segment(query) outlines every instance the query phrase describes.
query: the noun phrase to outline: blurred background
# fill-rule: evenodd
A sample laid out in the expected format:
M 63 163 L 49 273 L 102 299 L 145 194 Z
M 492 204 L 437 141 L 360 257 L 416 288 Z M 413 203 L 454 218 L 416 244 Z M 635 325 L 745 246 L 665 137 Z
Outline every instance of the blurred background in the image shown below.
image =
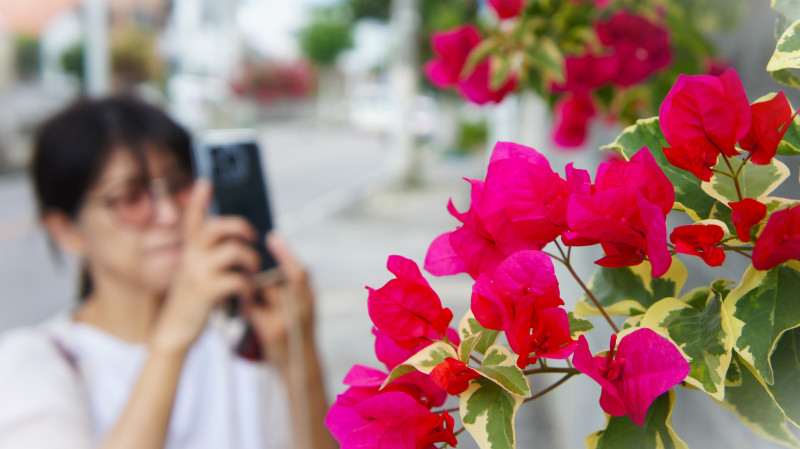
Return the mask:
M 53 257 L 38 221 L 26 172 L 32 135 L 41 121 L 79 96 L 130 93 L 162 106 L 193 132 L 214 128 L 255 128 L 259 133 L 278 228 L 309 268 L 318 294 L 318 340 L 326 370 L 330 400 L 345 389 L 340 380 L 355 362 L 376 367 L 364 286 L 380 287 L 391 277 L 385 267 L 387 255 L 399 253 L 422 264 L 428 245 L 439 234 L 454 229 L 456 222 L 444 209 L 450 196 L 461 210 L 468 206 L 468 185 L 461 177 L 482 178 L 490 149 L 497 140 L 510 140 L 532 146 L 548 156 L 557 171 L 570 161 L 591 171 L 605 156 L 596 151 L 556 151 L 551 141 L 548 107 L 531 94 L 512 95 L 498 105 L 480 107 L 466 103 L 453 94 L 434 91 L 421 77 L 423 62 L 431 58 L 430 32 L 455 26 L 485 12 L 485 1 L 467 0 L 0 0 L 0 332 L 13 326 L 32 325 L 71 306 L 76 300 L 77 268 L 73 260 Z M 579 393 L 556 392 L 540 406 L 523 408 L 518 419 L 519 447 L 583 447 L 583 436 L 603 426 L 603 415 L 595 405 L 579 412 L 564 403 L 576 394 L 600 395 L 597 386 L 578 378 Z M 734 29 L 712 36 L 723 58 L 737 69 L 752 100 L 780 88 L 763 69 L 774 48 L 773 25 L 775 18 L 767 2 L 747 1 L 747 19 Z M 678 400 L 675 429 L 692 447 L 702 447 L 707 425 L 731 426 L 729 438 L 718 447 L 767 447 L 734 421 L 699 422 L 679 413 L 708 399 L 690 394 Z M 471 281 L 465 274 L 429 280 L 458 318 L 468 309 Z M 610 142 L 621 131 L 618 125 L 598 123 L 585 150 Z M 579 299 L 579 291 L 565 284 L 561 291 L 568 306 Z M 587 250 L 581 273 L 589 277 L 596 255 Z M 462 447 L 474 447 L 465 437 Z

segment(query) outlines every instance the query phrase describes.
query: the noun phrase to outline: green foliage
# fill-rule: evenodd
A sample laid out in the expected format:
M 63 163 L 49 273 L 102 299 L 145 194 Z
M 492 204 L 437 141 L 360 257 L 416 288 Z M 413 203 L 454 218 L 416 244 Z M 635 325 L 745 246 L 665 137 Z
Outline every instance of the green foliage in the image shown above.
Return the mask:
M 734 336 L 734 348 L 747 363 L 754 367 L 756 373 L 768 384 L 773 384 L 775 380 L 773 368 L 770 361 L 778 339 L 787 331 L 800 325 L 800 308 L 797 301 L 797 293 L 800 289 L 800 263 L 791 262 L 767 271 L 759 271 L 750 266 L 745 273 L 740 284 L 725 298 L 724 307 L 729 317 Z
M 644 425 L 640 427 L 633 423 L 627 416 L 617 417 L 607 416 L 606 428 L 586 437 L 585 444 L 587 449 L 688 449 L 687 445 L 679 438 L 672 428 L 671 417 L 674 404 L 674 392 L 671 390 L 655 400 L 648 410 Z
M 303 54 L 316 64 L 325 67 L 334 66 L 339 55 L 353 46 L 352 30 L 352 24 L 348 16 L 336 8 L 318 10 L 310 24 L 301 30 L 299 36 L 299 42 Z
M 570 328 L 571 335 L 573 339 L 577 339 L 577 337 L 590 331 L 594 328 L 594 326 L 591 321 L 585 319 L 577 315 L 573 312 L 568 312 L 568 316 Z
M 742 168 L 742 160 L 738 158 L 728 158 L 730 165 L 735 173 L 741 169 L 739 177 L 739 184 L 743 198 L 750 198 L 762 200 L 775 190 L 790 174 L 788 167 L 777 159 L 773 159 L 770 164 L 764 165 L 747 164 Z M 703 182 L 701 186 L 708 196 L 716 199 L 724 204 L 731 202 L 739 201 L 734 181 L 730 176 L 726 176 L 715 173 L 709 182 Z M 715 167 L 715 169 L 729 174 L 728 165 L 721 156 L 720 161 Z
M 24 35 L 19 35 L 14 40 L 14 46 L 16 70 L 18 76 L 22 79 L 29 79 L 38 76 L 41 67 L 40 52 L 40 46 L 38 38 L 34 36 Z
M 633 267 L 625 267 L 615 268 L 599 267 L 595 272 L 589 282 L 588 287 L 609 315 L 633 315 L 645 313 L 652 305 L 664 298 L 677 297 L 686 280 L 687 272 L 685 267 L 678 258 L 673 257 L 671 267 L 665 275 L 659 278 L 652 278 L 650 264 L 645 262 Z M 585 294 L 576 305 L 574 312 L 585 316 L 600 315 L 599 311 Z
M 460 120 L 458 123 L 458 134 L 456 146 L 458 150 L 466 152 L 472 150 L 485 148 L 488 136 L 488 131 L 486 121 L 480 121 L 474 122 L 472 121 Z
M 717 403 L 732 412 L 757 435 L 764 438 L 781 444 L 791 448 L 800 448 L 800 443 L 789 430 L 786 421 L 786 416 L 782 410 L 776 403 L 763 383 L 747 368 L 743 368 L 748 364 L 735 356 L 728 371 L 735 371 L 740 382 L 738 386 L 728 386 L 724 399 Z
M 391 11 L 391 0 L 347 0 L 346 5 L 351 9 L 354 20 L 371 19 L 382 21 L 386 21 L 389 19 Z
M 417 370 L 426 374 L 430 374 L 437 365 L 445 361 L 447 357 L 457 358 L 457 353 L 450 345 L 440 341 L 433 343 L 419 351 L 404 362 L 393 369 L 381 388 L 385 387 L 392 381 L 404 375 Z
M 774 377 L 774 382 L 767 386 L 770 393 L 790 421 L 800 427 L 800 328 L 796 327 L 785 332 L 780 338 L 772 354 L 771 361 Z
M 500 331 L 487 329 L 480 325 L 470 309 L 462 319 L 459 324 L 458 332 L 463 344 L 465 340 L 478 335 L 478 340 L 474 342 L 474 351 L 480 354 L 485 354 L 486 350 L 494 344 L 501 332 Z
M 524 374 L 516 365 L 517 356 L 507 347 L 503 345 L 492 345 L 486 352 L 480 367 L 474 369 L 489 379 L 493 381 L 510 393 L 518 396 L 527 397 L 531 395 L 530 386 L 528 381 Z
M 726 374 L 730 363 L 733 343 L 733 336 L 726 316 L 722 308 L 722 294 L 714 292 L 707 301 L 703 309 L 699 310 L 676 298 L 666 298 L 658 302 L 648 309 L 641 321 L 640 326 L 650 328 L 668 337 L 679 348 L 690 363 L 691 370 L 686 382 L 704 391 L 716 399 L 724 398 Z
M 66 49 L 61 57 L 61 65 L 65 72 L 69 74 L 82 82 L 83 82 L 85 70 L 84 57 L 84 43 L 80 40 Z
M 523 400 L 520 396 L 513 395 L 490 380 L 483 378 L 479 378 L 471 381 L 467 390 L 461 394 L 460 403 L 460 413 L 464 426 L 477 443 L 481 449 L 508 449 L 516 447 L 516 436 L 514 423 L 515 415 Z

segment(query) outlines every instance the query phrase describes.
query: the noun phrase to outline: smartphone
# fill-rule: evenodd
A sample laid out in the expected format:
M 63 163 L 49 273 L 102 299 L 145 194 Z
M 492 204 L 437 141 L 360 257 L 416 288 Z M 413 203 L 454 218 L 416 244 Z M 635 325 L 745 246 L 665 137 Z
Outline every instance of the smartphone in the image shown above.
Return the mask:
M 273 223 L 266 180 L 264 174 L 264 160 L 262 156 L 255 131 L 246 129 L 207 130 L 199 136 L 194 147 L 193 158 L 196 175 L 211 180 L 213 187 L 213 198 L 210 213 L 220 215 L 234 215 L 244 217 L 256 229 L 258 236 L 254 245 L 260 256 L 262 275 L 276 268 L 277 262 L 267 249 L 264 243 L 267 233 L 273 229 Z M 249 359 L 261 359 L 263 354 L 252 329 L 248 325 L 237 349 L 239 354 Z M 236 315 L 238 310 L 238 301 L 234 299 L 227 302 L 228 315 Z

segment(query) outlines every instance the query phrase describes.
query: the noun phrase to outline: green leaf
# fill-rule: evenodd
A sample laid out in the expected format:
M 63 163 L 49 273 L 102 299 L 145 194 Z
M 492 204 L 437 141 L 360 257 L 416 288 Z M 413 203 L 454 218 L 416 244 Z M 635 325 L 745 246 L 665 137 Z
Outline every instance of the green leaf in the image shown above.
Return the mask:
M 529 397 L 531 394 L 529 382 L 522 371 L 516 366 L 517 355 L 512 352 L 509 348 L 503 345 L 494 345 L 487 350 L 480 367 L 474 368 L 475 370 L 496 383 L 507 391 L 515 395 L 525 397 Z
M 724 397 L 726 375 L 731 360 L 733 337 L 727 318 L 723 310 L 720 294 L 715 292 L 708 300 L 703 310 L 698 310 L 677 298 L 666 298 L 658 302 L 648 309 L 641 321 L 640 327 L 647 327 L 667 337 L 679 348 L 690 364 L 691 370 L 685 382 L 704 391 L 719 401 Z
M 791 24 L 800 19 L 800 0 L 771 0 L 771 7 L 777 14 L 779 19 L 776 25 L 776 41 Z
M 778 82 L 788 86 L 796 88 L 800 88 L 800 76 L 791 69 L 784 69 L 771 72 L 769 72 L 772 78 Z
M 706 304 L 711 293 L 711 287 L 698 287 L 693 289 L 681 297 L 680 300 L 698 310 L 703 310 Z
M 535 41 L 528 52 L 536 66 L 540 67 L 546 74 L 548 79 L 559 84 L 563 83 L 565 79 L 565 66 L 564 57 L 560 50 L 553 40 L 546 36 L 542 36 Z
M 795 328 L 784 333 L 778 342 L 772 355 L 771 360 L 774 376 L 774 383 L 767 386 L 772 396 L 786 415 L 795 425 L 800 426 L 800 328 Z
M 479 341 L 481 337 L 481 332 L 471 335 L 466 338 L 461 340 L 461 342 L 458 347 L 458 359 L 463 362 L 467 363 L 475 347 Z
M 480 334 L 480 338 L 473 348 L 474 351 L 480 354 L 485 354 L 486 350 L 495 343 L 501 332 L 500 331 L 487 329 L 480 325 L 471 310 L 468 310 L 459 323 L 459 335 L 462 341 L 473 335 Z
M 759 271 L 750 266 L 746 271 L 740 284 L 730 292 L 723 304 L 729 319 L 734 336 L 734 348 L 748 364 L 754 367 L 756 373 L 768 384 L 772 385 L 774 381 L 773 369 L 770 362 L 770 358 L 780 337 L 787 331 L 800 325 L 800 310 L 797 293 L 800 289 L 800 263 L 793 260 L 768 271 Z
M 792 121 L 791 121 L 785 134 L 777 149 L 777 154 L 792 156 L 800 154 L 800 117 L 795 116 Z M 800 84 L 798 84 L 797 88 L 800 88 Z
M 778 443 L 791 448 L 800 448 L 800 443 L 788 428 L 785 414 L 775 402 L 763 383 L 751 372 L 749 368 L 745 368 L 746 362 L 739 363 L 737 355 L 729 367 L 736 370 L 740 386 L 728 386 L 724 400 L 717 402 L 718 404 L 734 413 L 748 428 L 761 437 Z
M 726 387 L 736 387 L 741 386 L 743 382 L 741 368 L 739 363 L 737 362 L 738 356 L 734 352 L 728 371 L 726 375 Z
M 656 399 L 650 407 L 647 414 L 644 425 L 640 427 L 635 424 L 626 416 L 617 417 L 607 416 L 606 428 L 590 435 L 585 439 L 586 449 L 688 449 L 687 445 L 679 438 L 672 428 L 671 417 L 674 404 L 674 392 L 671 390 Z
M 591 321 L 587 320 L 582 317 L 577 315 L 573 312 L 568 312 L 568 316 L 570 329 L 572 338 L 576 339 L 580 336 L 592 330 L 594 326 Z
M 767 65 L 767 71 L 772 72 L 785 69 L 796 68 L 800 68 L 800 20 L 796 20 L 783 32 L 777 44 L 775 51 L 772 56 Z
M 493 90 L 498 90 L 502 88 L 509 78 L 511 74 L 512 63 L 512 59 L 511 55 L 495 55 L 491 58 L 490 67 L 490 78 L 489 87 Z
M 738 178 L 741 192 L 744 198 L 750 198 L 761 200 L 766 197 L 778 187 L 790 174 L 788 167 L 774 157 L 769 165 L 757 165 L 750 163 L 745 165 Z M 725 204 L 739 200 L 733 179 L 729 177 L 715 173 L 709 182 L 702 182 L 702 190 L 712 197 Z M 742 160 L 737 158 L 728 158 L 735 173 L 742 164 Z M 722 159 L 714 168 L 724 172 L 729 172 L 726 162 Z
M 487 38 L 471 50 L 463 67 L 459 76 L 462 79 L 470 76 L 472 73 L 481 62 L 490 55 L 497 51 L 502 42 L 500 39 L 494 38 Z
M 659 278 L 652 278 L 650 264 L 646 261 L 637 266 L 615 268 L 599 267 L 595 272 L 589 282 L 588 287 L 609 315 L 634 315 L 643 313 L 653 304 L 666 297 L 677 297 L 685 282 L 688 274 L 686 267 L 674 256 L 669 271 Z M 585 293 L 580 301 L 576 304 L 575 313 L 585 316 L 595 316 L 601 314 Z
M 715 201 L 703 192 L 701 186 L 701 181 L 689 172 L 675 167 L 666 159 L 662 147 L 669 147 L 660 128 L 658 117 L 647 119 L 639 120 L 633 125 L 625 129 L 619 137 L 612 143 L 600 148 L 614 150 L 629 159 L 643 147 L 647 147 L 675 188 L 676 202 L 673 208 L 687 212 L 695 222 L 709 218 Z
M 457 358 L 458 356 L 455 350 L 450 345 L 440 341 L 437 341 L 427 346 L 393 369 L 381 387 L 381 389 L 396 379 L 415 370 L 428 374 L 440 363 L 444 362 L 447 357 Z
M 465 428 L 471 435 L 481 449 L 510 449 L 516 447 L 516 440 L 514 419 L 518 409 L 523 402 L 523 398 L 511 394 L 492 381 L 484 378 L 480 378 L 470 381 L 469 388 L 460 396 L 460 415 Z

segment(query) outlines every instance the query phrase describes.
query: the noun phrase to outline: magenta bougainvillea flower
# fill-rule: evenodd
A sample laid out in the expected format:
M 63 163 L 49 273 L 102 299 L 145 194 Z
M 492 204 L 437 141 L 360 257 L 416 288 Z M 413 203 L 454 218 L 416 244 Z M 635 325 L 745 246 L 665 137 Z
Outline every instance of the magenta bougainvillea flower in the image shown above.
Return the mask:
M 619 61 L 612 56 L 607 55 L 597 56 L 587 51 L 586 54 L 578 56 L 574 55 L 565 57 L 565 71 L 566 77 L 563 84 L 555 84 L 551 87 L 554 92 L 568 92 L 578 95 L 587 95 L 593 90 L 611 81 L 618 71 Z
M 489 0 L 489 4 L 493 10 L 497 13 L 498 17 L 503 20 L 515 17 L 519 15 L 525 5 L 524 0 Z
M 522 368 L 536 361 L 538 357 L 555 358 L 565 358 L 572 354 L 575 344 L 570 335 L 569 325 L 566 312 L 560 306 L 564 304 L 559 295 L 559 289 L 552 262 L 548 256 L 538 251 L 518 251 L 500 264 L 492 275 L 482 274 L 476 281 L 473 287 L 471 310 L 480 324 L 488 329 L 501 330 L 505 332 L 510 347 L 518 356 L 517 365 Z
M 453 315 L 449 308 L 443 308 L 438 296 L 429 285 L 414 262 L 401 256 L 390 256 L 387 262 L 387 267 L 396 277 L 377 290 L 369 288 L 368 307 L 370 317 L 377 328 L 383 332 L 400 346 L 413 347 L 427 340 L 427 335 L 431 329 L 443 336 L 446 332 Z
M 424 71 L 431 83 L 440 88 L 458 87 L 463 96 L 474 103 L 483 104 L 490 102 L 499 102 L 516 87 L 516 78 L 511 76 L 505 84 L 497 89 L 491 89 L 490 84 L 490 64 L 488 59 L 481 61 L 470 74 L 462 73 L 470 52 L 481 42 L 482 38 L 476 27 L 472 25 L 466 25 L 446 31 L 433 33 L 432 38 L 432 46 L 436 57 L 425 64 Z
M 593 357 L 584 336 L 579 337 L 578 346 L 573 357 L 573 363 L 576 368 L 599 383 L 603 387 L 599 403 L 605 412 L 613 416 L 628 416 L 636 425 L 643 426 L 648 408 L 655 399 L 686 378 L 690 371 L 690 366 L 673 343 L 649 329 L 643 328 L 632 332 L 621 339 L 616 349 L 617 335 L 612 335 L 610 349 L 607 355 Z
M 479 373 L 461 361 L 447 356 L 445 360 L 437 365 L 430 374 L 430 378 L 441 388 L 445 390 L 451 395 L 458 395 L 467 390 L 469 382 L 482 376 Z
M 670 268 L 671 258 L 667 245 L 666 218 L 674 203 L 674 189 L 647 149 L 643 148 L 628 161 L 603 163 L 599 168 L 595 186 L 595 193 L 590 196 L 572 195 L 568 203 L 567 216 L 569 230 L 562 234 L 562 241 L 568 246 L 583 246 L 601 244 L 607 256 L 595 262 L 601 266 L 616 267 L 637 265 L 647 258 L 652 263 L 652 277 L 660 277 Z
M 751 125 L 751 110 L 744 89 L 737 73 L 731 69 L 719 76 L 703 75 L 691 76 L 681 75 L 662 103 L 659 114 L 661 128 L 671 148 L 664 148 L 665 156 L 674 166 L 690 171 L 704 181 L 710 180 L 712 173 L 710 169 L 716 164 L 719 154 L 734 156 L 740 153 L 734 146 L 749 132 Z
M 351 389 L 339 396 L 326 417 L 325 424 L 343 449 L 376 449 L 394 447 L 433 449 L 436 442 L 445 442 L 453 447 L 458 443 L 453 433 L 454 421 L 445 410 L 441 415 L 432 412 L 405 393 L 398 391 L 391 391 L 372 394 Z M 398 446 L 398 442 L 402 442 L 403 446 Z
M 750 130 L 740 141 L 740 146 L 744 151 L 751 152 L 750 161 L 758 165 L 764 165 L 769 164 L 776 153 L 777 147 L 788 129 L 788 125 L 792 117 L 792 109 L 782 90 L 772 99 L 750 105 L 752 120 Z
M 589 123 L 596 113 L 593 101 L 588 94 L 567 94 L 556 103 L 554 112 L 555 120 L 553 139 L 559 146 L 566 148 L 578 147 L 584 143 L 588 134 Z
M 771 214 L 766 225 L 756 241 L 752 255 L 754 269 L 763 270 L 769 270 L 789 260 L 800 259 L 800 206 L 796 206 L 780 210 Z
M 751 240 L 750 232 L 751 228 L 757 224 L 766 217 L 767 209 L 766 205 L 754 199 L 746 198 L 741 201 L 728 203 L 732 210 L 731 216 L 731 220 L 736 230 L 738 239 L 745 243 Z
M 708 265 L 714 267 L 722 265 L 726 257 L 724 250 L 716 245 L 721 242 L 724 236 L 724 231 L 720 226 L 711 224 L 712 225 L 694 225 L 680 226 L 675 228 L 670 236 L 670 240 L 675 246 L 675 251 L 679 253 L 701 257 Z
M 456 210 L 451 201 L 448 205 L 448 211 L 464 225 L 454 231 L 443 234 L 436 238 L 429 248 L 425 261 L 425 269 L 434 275 L 441 276 L 465 272 L 475 279 L 482 273 L 490 273 L 509 255 L 520 250 L 537 250 L 557 238 L 566 226 L 566 206 L 569 196 L 574 193 L 588 195 L 590 187 L 588 172 L 568 166 L 566 182 L 552 170 L 547 159 L 530 147 L 507 142 L 497 142 L 490 160 L 486 181 L 468 180 L 472 185 L 470 209 L 463 213 Z
M 611 54 L 616 63 L 616 69 L 610 80 L 614 84 L 625 87 L 638 83 L 657 71 L 669 65 L 672 59 L 672 53 L 669 41 L 669 32 L 664 28 L 655 24 L 640 16 L 625 10 L 621 10 L 606 20 L 597 23 L 595 27 L 596 32 L 601 42 L 611 49 Z

